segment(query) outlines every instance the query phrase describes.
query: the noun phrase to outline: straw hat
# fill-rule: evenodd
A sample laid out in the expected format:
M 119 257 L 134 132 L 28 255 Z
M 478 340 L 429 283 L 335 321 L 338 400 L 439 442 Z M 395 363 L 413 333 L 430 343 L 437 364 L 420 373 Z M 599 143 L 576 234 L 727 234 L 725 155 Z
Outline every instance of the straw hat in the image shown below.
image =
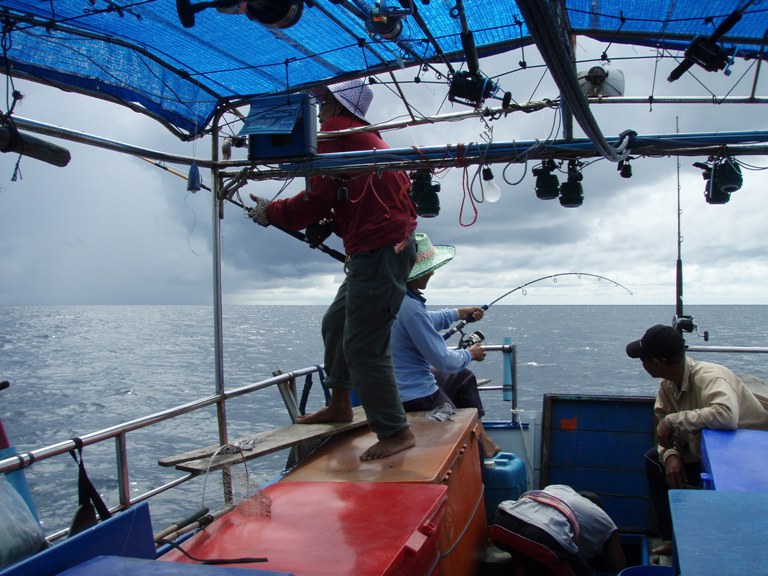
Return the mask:
M 455 247 L 447 245 L 433 245 L 427 235 L 422 233 L 416 233 L 415 236 L 417 253 L 416 257 L 416 261 L 407 280 L 410 281 L 417 279 L 430 273 L 452 260 L 455 254 Z
M 341 82 L 313 92 L 316 97 L 320 97 L 329 92 L 333 95 L 338 102 L 346 109 L 362 121 L 369 123 L 365 116 L 369 108 L 373 98 L 373 93 L 369 86 L 361 79 L 354 79 L 347 81 Z

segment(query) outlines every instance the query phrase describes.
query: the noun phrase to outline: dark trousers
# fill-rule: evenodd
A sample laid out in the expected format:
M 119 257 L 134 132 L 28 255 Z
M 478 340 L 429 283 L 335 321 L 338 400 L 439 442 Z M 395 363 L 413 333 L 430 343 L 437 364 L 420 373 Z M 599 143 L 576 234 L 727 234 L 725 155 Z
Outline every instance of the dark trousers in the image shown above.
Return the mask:
M 478 417 L 481 418 L 485 415 L 475 375 L 469 368 L 465 368 L 457 373 L 450 373 L 442 371 L 433 370 L 436 380 L 437 386 L 444 391 L 454 404 L 456 408 L 476 408 L 478 411 Z
M 322 321 L 322 332 L 325 348 L 324 359 L 328 386 L 355 390 L 365 411 L 369 426 L 379 439 L 388 438 L 409 426 L 399 396 L 391 357 L 390 331 L 406 292 L 406 280 L 415 261 L 415 242 L 412 236 L 404 250 L 396 254 L 392 246 L 350 256 L 346 265 L 347 273 Z
M 477 379 L 472 371 L 466 368 L 456 373 L 433 370 L 438 390 L 432 395 L 403 402 L 406 412 L 423 411 L 428 411 L 447 403 L 457 408 L 477 408 L 480 419 L 485 415 L 477 384 Z
M 456 373 L 433 370 L 438 388 L 435 393 L 429 396 L 416 399 L 402 403 L 406 412 L 429 411 L 447 403 L 457 408 L 477 408 L 479 419 L 485 415 L 477 384 L 477 378 L 471 370 L 466 368 Z M 482 438 L 479 439 L 480 449 L 479 453 L 482 467 L 483 453 Z
M 657 446 L 645 453 L 645 468 L 650 494 L 656 515 L 658 536 L 663 540 L 671 540 L 673 536 L 672 522 L 668 494 L 669 488 L 667 484 L 665 468 L 660 461 Z M 690 487 L 701 487 L 701 467 L 700 462 L 684 463 L 686 475 Z
M 525 567 L 526 574 L 533 576 L 592 576 L 595 572 L 590 565 L 577 554 L 572 554 L 562 547 L 558 541 L 542 529 L 526 522 L 499 509 L 496 513 L 493 524 L 490 529 L 490 535 L 498 547 L 508 552 Z

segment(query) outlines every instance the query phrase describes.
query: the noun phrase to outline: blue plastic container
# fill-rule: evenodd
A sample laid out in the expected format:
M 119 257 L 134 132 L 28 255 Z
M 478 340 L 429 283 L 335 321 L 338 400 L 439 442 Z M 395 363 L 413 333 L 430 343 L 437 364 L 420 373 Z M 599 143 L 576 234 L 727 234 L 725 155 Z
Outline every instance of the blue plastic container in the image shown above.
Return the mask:
M 524 461 L 513 453 L 500 452 L 493 458 L 485 459 L 483 463 L 483 481 L 485 489 L 485 501 L 488 520 L 488 524 L 492 523 L 499 503 L 505 500 L 515 500 L 528 490 L 526 467 Z

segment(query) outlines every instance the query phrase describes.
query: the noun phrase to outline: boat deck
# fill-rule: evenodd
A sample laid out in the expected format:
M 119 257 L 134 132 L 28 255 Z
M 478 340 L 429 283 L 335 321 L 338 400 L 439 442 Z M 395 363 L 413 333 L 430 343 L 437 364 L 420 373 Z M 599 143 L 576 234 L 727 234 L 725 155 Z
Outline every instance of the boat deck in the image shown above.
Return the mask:
M 236 514 L 239 509 L 218 520 L 185 542 L 186 552 L 198 558 L 231 558 L 240 555 L 258 555 L 258 550 L 269 550 L 273 568 L 300 575 L 359 576 L 363 574 L 432 574 L 437 566 L 441 576 L 471 576 L 479 573 L 488 540 L 480 457 L 477 438 L 478 422 L 476 409 L 458 409 L 452 417 L 444 421 L 427 418 L 428 412 L 408 413 L 408 420 L 416 441 L 415 447 L 381 460 L 361 461 L 360 457 L 378 438 L 366 426 L 337 434 L 298 466 L 263 491 L 273 501 L 268 518 Z M 379 536 L 398 518 L 411 510 L 423 492 L 440 494 L 445 500 L 444 513 L 429 513 L 430 521 L 419 520 L 423 534 L 407 537 L 408 568 L 403 571 L 378 571 L 367 560 L 382 543 L 369 537 L 373 529 Z M 161 559 L 188 563 L 186 556 L 172 549 Z M 281 525 L 292 538 L 274 537 Z M 315 553 L 296 556 L 296 549 L 308 550 L 311 545 Z M 401 557 L 395 554 L 387 557 L 397 567 Z M 395 495 L 380 496 L 393 490 Z

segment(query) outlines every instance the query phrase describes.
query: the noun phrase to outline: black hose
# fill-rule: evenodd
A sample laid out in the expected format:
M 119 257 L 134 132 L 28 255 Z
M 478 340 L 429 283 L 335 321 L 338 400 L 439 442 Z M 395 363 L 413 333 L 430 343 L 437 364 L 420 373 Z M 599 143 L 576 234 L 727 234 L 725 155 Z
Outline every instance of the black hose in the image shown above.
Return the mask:
M 179 550 L 183 555 L 192 560 L 201 564 L 210 565 L 240 564 L 243 563 L 259 563 L 268 562 L 268 558 L 264 557 L 248 557 L 224 559 L 203 559 L 194 557 L 187 552 L 177 543 L 173 541 L 164 539 L 159 541 L 160 543 L 169 545 Z

